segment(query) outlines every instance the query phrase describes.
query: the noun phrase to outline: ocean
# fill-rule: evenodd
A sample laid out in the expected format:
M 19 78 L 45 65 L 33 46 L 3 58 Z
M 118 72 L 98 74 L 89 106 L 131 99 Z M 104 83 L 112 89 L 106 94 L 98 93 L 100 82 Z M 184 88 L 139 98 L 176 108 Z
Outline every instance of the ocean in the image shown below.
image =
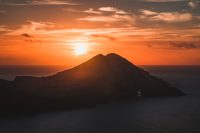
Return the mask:
M 97 105 L 97 107 L 91 108 L 68 111 L 64 111 L 27 116 L 14 117 L 8 118 L 0 118 L 0 133 L 200 133 L 200 66 L 140 66 L 144 69 L 154 75 L 163 79 L 184 92 L 187 96 L 175 97 L 142 98 L 134 101 Z M 18 75 L 43 76 L 47 76 L 66 69 L 64 66 L 0 66 L 0 78 L 2 79 L 13 80 Z

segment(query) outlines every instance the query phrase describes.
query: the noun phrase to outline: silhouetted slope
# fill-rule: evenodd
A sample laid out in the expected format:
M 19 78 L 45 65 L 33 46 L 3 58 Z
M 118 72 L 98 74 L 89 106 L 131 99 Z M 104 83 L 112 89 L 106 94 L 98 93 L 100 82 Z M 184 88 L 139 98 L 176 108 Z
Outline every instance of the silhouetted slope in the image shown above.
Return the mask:
M 142 96 L 164 96 L 183 95 L 183 93 L 178 90 L 162 80 L 155 77 L 151 75 L 147 72 L 137 67 L 128 61 L 117 54 L 112 53 L 105 56 L 100 54 L 96 56 L 84 63 L 78 66 L 73 68 L 56 74 L 48 77 L 43 77 L 39 78 L 26 76 L 20 76 L 16 77 L 14 81 L 10 82 L 5 80 L 0 80 L 1 95 L 0 103 L 6 111 L 10 110 L 25 111 L 31 110 L 32 111 L 56 110 L 59 109 L 70 109 L 84 107 L 93 106 L 99 103 L 105 103 L 111 101 L 125 99 L 129 99 L 136 98 L 139 90 L 140 92 L 141 90 Z

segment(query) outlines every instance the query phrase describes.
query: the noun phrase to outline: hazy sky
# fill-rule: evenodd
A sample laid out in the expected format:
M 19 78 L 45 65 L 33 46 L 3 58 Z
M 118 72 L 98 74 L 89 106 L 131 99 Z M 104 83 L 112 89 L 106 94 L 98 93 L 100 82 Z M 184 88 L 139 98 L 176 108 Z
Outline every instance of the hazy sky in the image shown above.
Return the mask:
M 72 66 L 80 63 L 88 59 L 97 54 L 102 53 L 104 54 L 112 52 L 118 53 L 130 60 L 134 63 L 140 65 L 200 65 L 200 0 L 0 0 L 0 65 L 67 65 Z

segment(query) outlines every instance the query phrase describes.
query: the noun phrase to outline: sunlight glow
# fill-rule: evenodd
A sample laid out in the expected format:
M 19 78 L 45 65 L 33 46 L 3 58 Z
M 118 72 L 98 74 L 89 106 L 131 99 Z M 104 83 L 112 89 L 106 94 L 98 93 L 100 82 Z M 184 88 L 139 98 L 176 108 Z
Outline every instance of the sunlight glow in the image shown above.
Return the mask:
M 74 54 L 77 56 L 83 55 L 88 53 L 88 48 L 87 44 L 83 43 L 77 43 L 75 44 L 73 50 L 74 48 Z

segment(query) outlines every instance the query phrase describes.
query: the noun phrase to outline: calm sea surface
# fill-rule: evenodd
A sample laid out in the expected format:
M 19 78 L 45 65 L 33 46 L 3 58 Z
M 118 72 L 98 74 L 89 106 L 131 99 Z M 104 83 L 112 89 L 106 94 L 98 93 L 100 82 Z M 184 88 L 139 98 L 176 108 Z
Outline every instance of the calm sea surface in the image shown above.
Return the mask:
M 76 110 L 42 114 L 31 116 L 11 118 L 0 118 L 0 133 L 200 133 L 200 66 L 143 66 L 142 67 L 154 75 L 164 79 L 187 94 L 186 96 L 180 97 L 147 98 L 129 102 L 100 105 L 95 108 Z M 65 69 L 65 67 L 57 66 L 12 66 L 0 66 L 0 78 L 11 80 L 13 80 L 16 75 L 22 75 L 45 76 Z

